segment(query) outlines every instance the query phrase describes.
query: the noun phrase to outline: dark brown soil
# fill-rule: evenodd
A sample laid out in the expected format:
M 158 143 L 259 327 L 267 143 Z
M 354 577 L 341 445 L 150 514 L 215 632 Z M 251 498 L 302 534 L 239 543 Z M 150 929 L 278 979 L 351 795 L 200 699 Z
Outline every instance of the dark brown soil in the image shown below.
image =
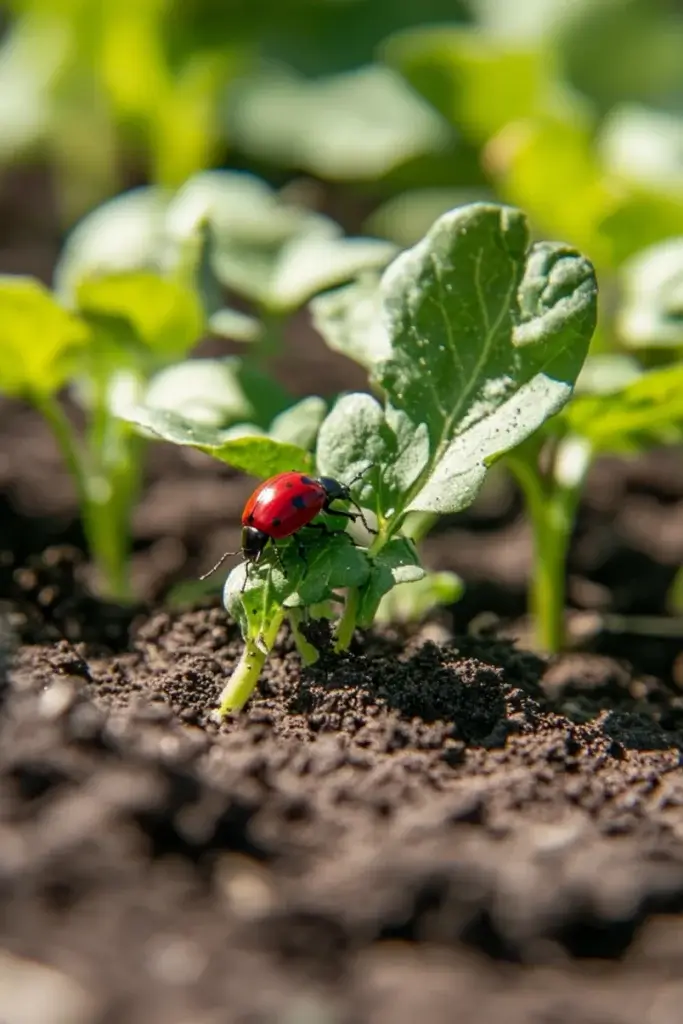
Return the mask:
M 303 670 L 285 633 L 245 714 L 217 728 L 208 715 L 240 650 L 239 636 L 214 597 L 185 611 L 164 610 L 162 598 L 172 584 L 195 577 L 237 540 L 238 515 L 251 484 L 196 453 L 151 448 L 146 489 L 135 519 L 134 577 L 142 604 L 126 611 L 93 598 L 72 489 L 49 435 L 32 412 L 2 401 L 0 418 L 0 1022 L 8 1024 L 476 1024 L 680 1024 L 683 1016 L 683 693 L 680 637 L 614 617 L 664 617 L 670 583 L 683 559 L 683 456 L 662 451 L 628 464 L 604 460 L 592 475 L 572 546 L 568 595 L 575 612 L 612 616 L 586 647 L 549 663 L 503 639 L 481 634 L 482 613 L 496 613 L 506 634 L 521 634 L 531 545 L 517 495 L 496 476 L 472 510 L 441 525 L 424 545 L 427 564 L 460 572 L 469 584 L 464 600 L 417 631 L 386 630 L 359 637 L 350 655 Z M 303 321 L 294 325 L 280 375 L 297 394 L 363 386 L 354 368 L 328 355 Z M 0 270 L 39 270 L 52 256 L 13 235 L 7 244 L 14 261 Z

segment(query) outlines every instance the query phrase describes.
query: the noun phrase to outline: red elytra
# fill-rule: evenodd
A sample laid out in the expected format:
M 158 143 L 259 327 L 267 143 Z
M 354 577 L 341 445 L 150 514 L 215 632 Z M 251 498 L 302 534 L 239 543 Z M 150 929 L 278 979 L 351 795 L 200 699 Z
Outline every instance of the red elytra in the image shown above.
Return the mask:
M 247 501 L 242 514 L 242 527 L 241 544 L 243 557 L 250 563 L 258 563 L 268 543 L 272 540 L 284 539 L 296 533 L 306 525 L 328 533 L 333 532 L 323 523 L 317 524 L 312 522 L 319 513 L 326 512 L 355 521 L 359 517 L 370 533 L 376 533 L 368 525 L 360 507 L 351 496 L 350 487 L 368 468 L 351 481 L 351 485 L 346 485 L 330 477 L 315 478 L 296 471 L 283 472 L 264 481 L 256 488 Z M 357 512 L 329 508 L 334 501 L 346 501 L 355 506 Z M 199 578 L 204 579 L 216 570 L 229 555 L 236 552 L 226 552 L 211 570 Z

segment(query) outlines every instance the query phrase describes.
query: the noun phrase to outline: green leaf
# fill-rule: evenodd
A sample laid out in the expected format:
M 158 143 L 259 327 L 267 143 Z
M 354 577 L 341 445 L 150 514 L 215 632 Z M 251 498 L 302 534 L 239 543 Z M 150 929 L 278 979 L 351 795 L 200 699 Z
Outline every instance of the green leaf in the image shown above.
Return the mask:
M 313 459 L 305 450 L 293 444 L 282 442 L 255 432 L 258 428 L 252 427 L 230 428 L 226 430 L 219 430 L 192 422 L 175 413 L 164 410 L 138 409 L 124 417 L 143 431 L 169 442 L 198 449 L 248 474 L 265 478 L 287 470 L 312 471 Z
M 381 600 L 396 584 L 412 584 L 422 579 L 425 575 L 425 571 L 420 564 L 418 555 L 414 545 L 408 538 L 397 538 L 389 541 L 373 559 L 369 580 L 362 589 L 359 604 L 358 623 L 362 628 L 372 624 Z
M 381 623 L 414 623 L 425 619 L 434 608 L 452 604 L 459 600 L 464 590 L 464 584 L 457 574 L 447 571 L 428 573 L 419 580 L 411 583 L 401 583 L 385 594 L 381 601 L 373 621 Z
M 250 422 L 265 430 L 275 414 L 287 409 L 290 400 L 286 393 L 265 374 L 256 368 L 246 365 L 236 356 L 222 359 L 191 359 L 163 369 L 151 381 L 140 403 L 144 408 L 169 411 L 199 425 L 217 428 L 224 428 L 237 423 Z
M 59 257 L 54 274 L 55 292 L 70 305 L 75 299 L 78 285 L 84 279 L 137 270 L 154 270 L 159 268 L 165 230 L 165 216 L 168 199 L 164 191 L 155 187 L 143 187 L 123 194 L 103 204 L 80 221 L 69 235 Z
M 679 195 L 683 193 L 683 116 L 652 109 L 636 104 L 622 104 L 611 110 L 602 125 L 598 142 L 601 154 L 608 170 L 636 183 L 659 190 L 670 191 Z
M 646 373 L 611 395 L 578 395 L 562 413 L 562 421 L 569 433 L 587 440 L 595 452 L 610 453 L 631 453 L 648 447 L 655 443 L 672 444 L 680 443 L 683 438 L 683 365 L 674 365 Z
M 51 394 L 64 385 L 73 371 L 75 355 L 90 341 L 90 334 L 85 324 L 58 304 L 48 290 L 35 279 L 27 277 L 0 276 L 0 390 L 12 395 Z
M 411 84 L 469 139 L 476 143 L 484 142 L 509 122 L 536 115 L 550 102 L 553 62 L 551 53 L 523 43 L 485 37 L 479 28 L 439 27 L 406 31 L 390 38 L 383 48 L 384 59 L 403 73 Z
M 383 267 L 396 255 L 397 249 L 393 243 L 371 238 L 322 237 L 318 232 L 313 232 L 292 241 L 285 246 L 274 269 L 273 279 L 270 285 L 268 302 L 271 307 L 289 310 L 303 305 L 311 296 L 349 280 L 367 271 Z
M 390 342 L 385 328 L 381 320 L 381 298 L 379 290 L 379 275 L 365 274 L 358 282 L 314 298 L 310 304 L 310 308 L 314 325 L 330 348 L 343 354 L 367 368 L 390 353 Z
M 364 270 L 384 267 L 396 252 L 393 243 L 371 238 L 345 238 L 339 226 L 328 218 L 288 202 L 256 177 L 235 172 L 207 172 L 195 177 L 181 190 L 169 209 L 169 233 L 177 247 L 187 243 L 202 223 L 209 224 L 211 235 L 209 257 L 214 273 L 223 285 L 274 313 L 283 313 L 297 308 L 318 292 L 352 279 Z
M 530 246 L 525 218 L 518 210 L 494 205 L 474 204 L 440 217 L 423 241 L 397 258 L 383 275 L 381 289 L 386 322 L 392 344 L 392 356 L 373 368 L 373 377 L 387 397 L 387 423 L 399 415 L 411 423 L 415 434 L 427 430 L 430 456 L 417 469 L 420 478 L 401 499 L 404 511 L 454 512 L 471 503 L 483 481 L 488 463 L 526 438 L 567 402 L 584 360 L 595 325 L 597 288 L 592 265 L 569 246 L 545 243 Z
M 282 612 L 282 608 L 310 607 L 335 598 L 338 589 L 364 585 L 371 571 L 366 553 L 355 546 L 348 534 L 322 535 L 313 531 L 302 531 L 297 536 L 297 541 L 278 542 L 278 557 L 270 550 L 266 561 L 250 567 L 245 585 L 246 566 L 242 564 L 233 569 L 229 576 L 224 589 L 224 605 L 239 624 L 245 640 L 258 641 L 267 635 L 271 622 Z
M 270 424 L 269 435 L 277 440 L 294 444 L 308 451 L 313 448 L 319 429 L 327 410 L 327 404 L 324 399 L 316 396 L 310 396 L 297 403 L 278 415 Z
M 366 552 L 354 544 L 349 534 L 344 532 L 325 536 L 310 530 L 308 534 L 304 531 L 296 536 L 306 552 L 305 570 L 296 590 L 284 602 L 286 607 L 309 606 L 326 601 L 340 588 L 362 586 L 369 577 L 370 569 Z M 284 561 L 289 585 L 293 582 L 294 567 L 302 562 L 297 543 L 290 543 L 286 549 Z
M 134 335 L 142 341 L 151 352 L 168 360 L 185 355 L 201 338 L 204 332 L 204 315 L 195 291 L 177 280 L 162 277 L 149 272 L 139 271 L 81 280 L 77 287 L 77 306 L 83 314 L 96 318 L 122 320 L 129 325 Z
M 623 297 L 617 320 L 617 327 L 621 340 L 631 348 L 657 347 L 664 348 L 683 346 L 683 236 L 646 249 L 635 256 L 623 266 L 621 276 L 622 293 Z
M 255 76 L 233 92 L 230 128 L 240 146 L 257 157 L 309 172 L 326 180 L 373 180 L 423 154 L 441 150 L 450 140 L 450 130 L 435 111 L 416 94 L 396 72 L 386 67 L 372 65 L 329 77 L 306 80 L 285 69 Z
M 509 126 L 492 139 L 487 148 L 485 159 L 503 197 L 525 210 L 537 230 L 547 236 L 565 238 L 585 251 L 598 267 L 615 268 L 640 249 L 670 236 L 683 233 L 683 197 L 635 184 L 617 176 L 600 163 L 594 141 L 595 126 L 592 117 L 577 110 L 571 115 L 547 115 Z
M 425 423 L 415 425 L 408 416 L 395 410 L 388 410 L 388 415 L 379 402 L 371 396 L 363 393 L 355 393 L 341 397 L 323 422 L 318 437 L 316 461 L 321 473 L 347 483 L 360 476 L 353 488 L 354 498 L 367 506 L 369 502 L 378 516 L 389 518 L 395 516 L 403 497 L 416 482 L 429 458 L 429 437 Z

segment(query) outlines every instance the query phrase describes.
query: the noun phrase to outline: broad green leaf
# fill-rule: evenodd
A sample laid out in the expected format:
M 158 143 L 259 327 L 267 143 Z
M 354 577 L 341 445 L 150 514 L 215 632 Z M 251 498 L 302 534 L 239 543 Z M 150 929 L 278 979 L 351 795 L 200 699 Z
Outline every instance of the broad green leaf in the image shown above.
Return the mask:
M 404 511 L 455 512 L 471 503 L 483 481 L 488 463 L 526 438 L 567 402 L 584 360 L 595 325 L 597 288 L 591 263 L 567 245 L 542 243 L 530 246 L 525 217 L 513 208 L 476 203 L 440 217 L 423 241 L 397 258 L 384 273 L 380 286 L 392 356 L 373 368 L 372 375 L 387 397 L 387 421 L 399 414 L 412 423 L 414 432 L 427 429 L 430 456 L 418 470 L 420 478 L 402 498 Z
M 286 607 L 302 606 L 307 607 L 326 601 L 340 588 L 363 586 L 369 577 L 370 569 L 366 553 L 354 544 L 349 534 L 343 532 L 333 535 L 326 536 L 315 531 L 303 531 L 296 536 L 306 553 L 305 567 L 296 590 L 283 602 Z M 290 542 L 285 552 L 284 562 L 289 585 L 293 579 L 294 567 L 302 562 L 297 543 Z
M 145 408 L 175 413 L 199 425 L 221 428 L 240 422 L 252 422 L 266 429 L 275 412 L 288 407 L 288 399 L 285 393 L 258 369 L 246 367 L 237 356 L 223 359 L 191 359 L 163 369 L 150 381 L 141 403 Z
M 103 204 L 80 221 L 69 235 L 62 250 L 54 272 L 54 287 L 59 297 L 70 304 L 75 301 L 77 286 L 84 279 L 125 272 L 145 270 L 151 271 L 160 269 L 165 229 L 165 217 L 168 197 L 162 190 L 155 187 L 143 187 L 123 194 Z
M 380 623 L 413 623 L 425 619 L 433 609 L 455 603 L 463 594 L 464 584 L 456 574 L 448 571 L 428 573 L 418 580 L 410 583 L 400 583 L 383 596 L 373 620 Z
M 607 395 L 577 395 L 562 413 L 562 423 L 570 434 L 587 440 L 595 452 L 614 453 L 627 453 L 637 451 L 654 443 L 673 444 L 680 443 L 683 438 L 683 365 L 672 365 L 662 369 L 644 373 L 617 392 Z
M 625 264 L 621 272 L 622 302 L 617 318 L 617 329 L 623 343 L 632 348 L 683 346 L 683 237 L 678 237 L 649 248 L 638 254 Z
M 372 65 L 329 77 L 307 80 L 284 68 L 255 76 L 233 91 L 230 121 L 231 132 L 242 148 L 260 158 L 308 171 L 326 180 L 375 180 L 415 157 L 442 149 L 450 141 L 450 131 L 439 115 L 408 86 L 403 78 L 387 67 Z
M 396 538 L 385 545 L 379 553 L 372 559 L 370 576 L 361 593 L 358 616 L 359 626 L 370 626 L 374 620 L 380 601 L 397 584 L 412 584 L 422 579 L 426 574 L 420 563 L 414 544 L 408 538 Z
M 139 408 L 124 417 L 143 431 L 168 442 L 196 448 L 246 473 L 264 478 L 289 470 L 312 471 L 313 460 L 309 453 L 296 445 L 276 440 L 266 435 L 256 433 L 257 427 L 221 430 L 194 423 L 170 411 Z
M 285 246 L 274 269 L 273 279 L 270 285 L 269 304 L 273 308 L 293 309 L 305 303 L 311 296 L 352 279 L 366 271 L 383 268 L 396 254 L 396 246 L 389 242 L 371 238 L 323 237 L 316 232 L 295 239 Z
M 186 354 L 202 337 L 205 325 L 203 312 L 195 291 L 177 280 L 162 277 L 149 272 L 140 271 L 82 280 L 77 288 L 77 305 L 82 314 L 100 318 L 122 320 L 129 324 L 133 332 L 153 353 L 168 360 Z
M 383 48 L 383 57 L 405 75 L 410 83 L 471 141 L 481 144 L 508 123 L 541 113 L 552 100 L 554 70 L 552 52 L 520 43 L 487 37 L 476 28 L 438 26 L 410 30 L 392 37 Z
M 328 235 L 337 233 L 338 229 L 327 219 L 281 199 L 264 181 L 248 173 L 224 171 L 209 171 L 195 176 L 177 193 L 169 207 L 167 221 L 168 236 L 174 247 L 179 248 L 195 237 L 202 223 L 208 225 L 211 240 L 210 261 L 214 272 L 223 285 L 258 303 L 267 304 L 270 296 L 271 284 L 278 258 L 286 243 L 297 236 L 313 231 Z
M 340 352 L 367 368 L 390 352 L 390 342 L 381 318 L 382 311 L 379 288 L 379 275 L 366 274 L 357 282 L 316 297 L 310 304 L 313 323 L 331 349 Z
M 316 396 L 311 396 L 301 400 L 275 417 L 270 425 L 269 435 L 277 440 L 294 444 L 308 451 L 314 447 L 318 432 L 327 410 L 327 404 L 324 399 Z
M 91 335 L 84 323 L 57 303 L 49 291 L 35 279 L 27 277 L 0 276 L 0 390 L 12 395 L 51 394 L 64 385 L 73 371 L 75 358 L 79 349 L 87 345 Z
M 367 506 L 369 502 L 379 517 L 391 518 L 400 506 L 402 498 L 416 482 L 429 459 L 430 445 L 425 423 L 417 425 L 405 414 L 392 409 L 387 413 L 376 399 L 364 393 L 353 393 L 340 398 L 321 426 L 317 446 L 317 464 L 321 473 L 348 483 L 359 478 L 353 489 L 355 498 Z

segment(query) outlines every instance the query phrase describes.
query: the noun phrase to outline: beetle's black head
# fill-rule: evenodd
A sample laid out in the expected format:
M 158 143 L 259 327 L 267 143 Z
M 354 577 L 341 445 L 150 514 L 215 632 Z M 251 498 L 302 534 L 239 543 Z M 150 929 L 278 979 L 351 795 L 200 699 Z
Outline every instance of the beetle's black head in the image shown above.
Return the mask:
M 267 544 L 270 539 L 269 535 L 262 531 L 252 526 L 244 526 L 242 530 L 241 539 L 242 553 L 246 561 L 257 563 L 260 559 Z
M 351 497 L 349 487 L 333 478 L 327 477 L 320 477 L 319 482 L 325 491 L 329 502 L 339 500 L 348 501 Z

